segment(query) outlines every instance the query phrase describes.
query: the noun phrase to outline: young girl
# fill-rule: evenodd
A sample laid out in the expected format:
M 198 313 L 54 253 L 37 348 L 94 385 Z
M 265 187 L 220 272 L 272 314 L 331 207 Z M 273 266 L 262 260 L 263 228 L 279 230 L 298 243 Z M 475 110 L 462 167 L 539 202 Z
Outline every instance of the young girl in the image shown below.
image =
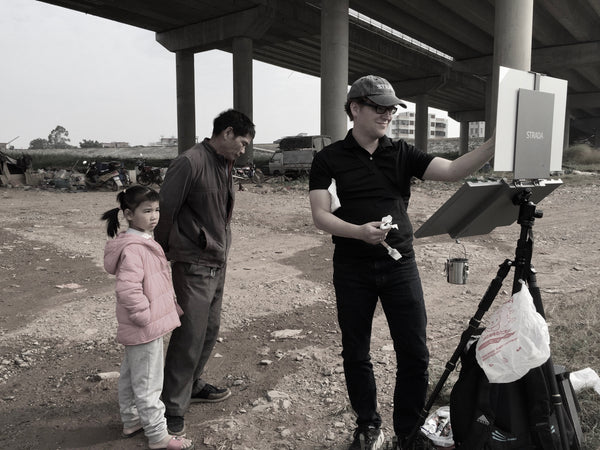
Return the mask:
M 161 247 L 153 238 L 152 234 L 159 218 L 159 197 L 157 192 L 151 188 L 135 185 L 119 193 L 117 197 L 120 207 L 105 212 L 101 219 L 107 221 L 107 235 L 116 238 L 107 242 L 104 255 L 104 267 L 107 272 L 116 276 L 116 314 L 118 323 L 117 341 L 125 346 L 124 358 L 121 367 L 118 389 L 121 418 L 123 422 L 123 437 L 132 437 L 143 430 L 148 440 L 150 449 L 188 450 L 194 447 L 189 439 L 169 435 L 164 415 L 165 407 L 160 398 L 163 382 L 163 336 L 180 325 L 179 316 L 183 313 L 176 301 L 171 279 L 170 267 Z M 129 225 L 128 229 L 118 234 L 119 224 L 118 214 L 121 209 Z

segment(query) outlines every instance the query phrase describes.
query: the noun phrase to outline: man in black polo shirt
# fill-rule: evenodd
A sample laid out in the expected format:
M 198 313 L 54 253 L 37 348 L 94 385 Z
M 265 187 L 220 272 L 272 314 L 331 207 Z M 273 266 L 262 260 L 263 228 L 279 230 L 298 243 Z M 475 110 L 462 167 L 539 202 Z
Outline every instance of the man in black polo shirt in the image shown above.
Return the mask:
M 402 141 L 392 141 L 384 134 L 398 105 L 405 107 L 388 81 L 380 77 L 370 75 L 358 79 L 349 90 L 345 110 L 354 125 L 345 138 L 330 145 L 315 155 L 310 174 L 310 200 L 313 219 L 316 227 L 332 234 L 335 247 L 333 258 L 333 280 L 336 294 L 339 326 L 342 334 L 342 355 L 349 399 L 358 419 L 351 449 L 380 449 L 384 442 L 380 416 L 377 410 L 376 385 L 370 358 L 371 327 L 376 304 L 379 299 L 387 319 L 396 354 L 397 366 L 393 420 L 399 447 L 418 421 L 418 416 L 424 405 L 428 380 L 428 350 L 426 344 L 426 314 L 421 283 L 412 246 L 413 230 L 406 211 L 409 202 L 411 177 L 416 177 L 424 180 L 457 181 L 481 167 L 494 155 L 494 140 L 490 139 L 476 149 L 453 161 L 429 155 Z

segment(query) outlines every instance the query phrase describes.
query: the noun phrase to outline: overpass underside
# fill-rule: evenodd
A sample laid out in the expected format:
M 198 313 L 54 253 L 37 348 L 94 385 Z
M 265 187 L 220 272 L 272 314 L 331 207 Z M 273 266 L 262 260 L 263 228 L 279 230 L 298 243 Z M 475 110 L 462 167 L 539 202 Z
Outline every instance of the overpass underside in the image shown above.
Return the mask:
M 430 0 L 411 1 L 360 0 L 184 0 L 176 2 L 123 0 L 43 0 L 50 3 L 154 31 L 158 42 L 176 55 L 179 150 L 185 150 L 195 142 L 194 53 L 215 49 L 231 52 L 233 60 L 233 106 L 252 117 L 252 61 L 256 60 L 319 77 L 321 81 L 321 133 L 340 139 L 346 132 L 346 118 L 342 109 L 349 83 L 366 74 L 373 73 L 388 78 L 399 97 L 415 103 L 417 120 L 415 141 L 420 148 L 427 150 L 429 107 L 448 111 L 449 116 L 461 123 L 461 147 L 466 151 L 468 122 L 486 121 L 488 135 L 495 120 L 498 66 L 542 73 L 570 81 L 565 128 L 565 146 L 569 136 L 568 130 L 594 136 L 600 120 L 600 6 L 596 0 L 580 0 L 576 5 L 550 0 Z

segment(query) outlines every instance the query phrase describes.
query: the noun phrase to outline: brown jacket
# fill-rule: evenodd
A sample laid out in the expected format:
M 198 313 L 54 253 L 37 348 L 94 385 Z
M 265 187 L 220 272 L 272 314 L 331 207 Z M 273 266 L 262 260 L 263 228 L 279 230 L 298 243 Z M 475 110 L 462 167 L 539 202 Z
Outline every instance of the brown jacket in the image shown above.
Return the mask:
M 197 144 L 177 157 L 171 162 L 160 190 L 160 220 L 154 232 L 155 240 L 161 244 L 169 260 L 204 265 L 211 267 L 221 267 L 225 265 L 231 241 L 230 221 L 234 203 L 234 194 L 232 172 L 233 163 L 218 155 L 207 139 Z

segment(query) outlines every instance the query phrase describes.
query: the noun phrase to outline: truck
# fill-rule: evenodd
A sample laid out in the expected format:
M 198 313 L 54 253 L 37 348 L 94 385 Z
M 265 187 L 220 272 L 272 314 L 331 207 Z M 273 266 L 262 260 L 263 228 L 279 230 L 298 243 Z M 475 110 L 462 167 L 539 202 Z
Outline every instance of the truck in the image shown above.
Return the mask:
M 268 166 L 269 174 L 277 176 L 281 175 L 292 176 L 298 176 L 309 172 L 315 154 L 331 143 L 331 137 L 323 135 L 304 135 L 300 136 L 290 136 L 282 138 L 279 143 L 279 148 L 273 155 L 269 161 Z

